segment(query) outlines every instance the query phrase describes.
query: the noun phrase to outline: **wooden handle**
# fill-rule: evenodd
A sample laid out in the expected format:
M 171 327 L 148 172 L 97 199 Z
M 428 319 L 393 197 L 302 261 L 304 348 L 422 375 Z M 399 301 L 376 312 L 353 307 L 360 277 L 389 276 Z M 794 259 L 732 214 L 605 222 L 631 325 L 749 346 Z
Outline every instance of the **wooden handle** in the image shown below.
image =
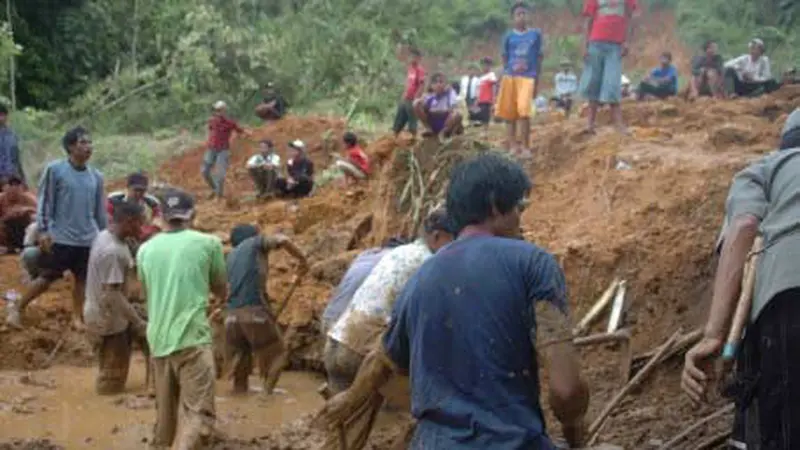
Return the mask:
M 759 236 L 754 241 L 749 258 L 745 265 L 744 270 L 741 290 L 731 326 L 726 343 L 723 350 L 723 360 L 731 360 L 735 357 L 739 343 L 750 316 L 755 281 L 759 256 L 758 252 L 762 249 L 763 238 Z

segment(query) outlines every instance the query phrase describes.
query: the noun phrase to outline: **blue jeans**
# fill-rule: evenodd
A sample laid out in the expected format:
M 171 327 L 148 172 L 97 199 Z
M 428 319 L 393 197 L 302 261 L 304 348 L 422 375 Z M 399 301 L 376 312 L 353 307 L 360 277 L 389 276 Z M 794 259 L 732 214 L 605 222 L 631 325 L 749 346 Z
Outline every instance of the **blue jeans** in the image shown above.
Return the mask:
M 217 196 L 222 197 L 224 192 L 224 182 L 229 163 L 230 154 L 230 150 L 226 149 L 208 149 L 205 154 L 203 159 L 202 174 L 206 182 L 211 188 Z M 212 170 L 216 168 L 216 173 L 212 175 Z
M 581 90 L 584 96 L 591 102 L 596 102 L 606 104 L 618 104 L 621 99 L 621 79 L 622 75 L 621 44 L 606 42 L 590 42 L 581 80 Z

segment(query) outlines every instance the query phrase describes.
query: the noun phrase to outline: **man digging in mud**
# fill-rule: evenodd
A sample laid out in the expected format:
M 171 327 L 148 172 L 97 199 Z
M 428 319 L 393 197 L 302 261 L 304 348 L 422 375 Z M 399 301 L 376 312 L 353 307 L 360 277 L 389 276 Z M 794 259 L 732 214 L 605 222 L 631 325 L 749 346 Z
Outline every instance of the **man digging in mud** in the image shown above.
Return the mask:
M 278 325 L 269 305 L 265 289 L 268 271 L 268 257 L 271 251 L 283 249 L 299 261 L 296 276 L 301 276 L 309 269 L 305 254 L 285 235 L 262 235 L 254 225 L 238 225 L 231 230 L 230 241 L 233 248 L 227 258 L 228 281 L 230 286 L 225 324 L 226 334 L 225 352 L 226 370 L 234 376 L 234 393 L 243 394 L 249 392 L 248 380 L 253 368 L 253 358 L 258 365 L 264 394 L 268 395 L 272 393 L 287 357 L 286 350 Z
M 742 441 L 735 448 L 771 450 L 800 448 L 800 365 L 797 358 L 800 353 L 800 274 L 797 269 L 797 256 L 800 252 L 800 236 L 797 232 L 797 225 L 800 221 L 800 156 L 800 107 L 789 116 L 783 130 L 780 150 L 753 163 L 735 176 L 729 192 L 721 254 L 715 279 L 711 308 L 704 332 L 704 338 L 687 353 L 682 378 L 682 388 L 694 402 L 699 403 L 704 400 L 715 377 L 713 360 L 719 356 L 728 333 L 741 288 L 743 269 L 754 241 L 760 232 L 764 237 L 764 249 L 756 266 L 756 282 L 745 336 L 736 358 L 736 380 L 733 391 L 738 416 L 734 426 L 734 438 Z
M 129 301 L 127 287 L 134 274 L 134 260 L 130 249 L 126 243 L 126 239 L 138 236 L 143 220 L 143 209 L 140 205 L 130 202 L 122 202 L 115 206 L 113 222 L 108 229 L 100 232 L 91 247 L 87 271 L 86 292 L 86 301 L 84 305 L 84 316 L 87 329 L 96 342 L 96 348 L 99 359 L 99 371 L 96 383 L 96 392 L 101 395 L 117 394 L 123 391 L 128 377 L 133 341 L 144 339 L 147 323 L 136 311 Z
M 19 302 L 13 302 L 8 305 L 8 324 L 17 328 L 22 328 L 21 316 L 28 304 L 45 292 L 53 282 L 61 278 L 64 271 L 70 271 L 73 276 L 72 302 L 73 326 L 82 329 L 82 319 L 86 274 L 91 244 L 98 233 L 106 228 L 107 220 L 102 176 L 99 171 L 87 164 L 93 153 L 91 138 L 87 129 L 78 127 L 66 132 L 61 144 L 69 157 L 49 163 L 43 172 L 38 187 L 37 225 L 42 253 L 40 260 L 41 271 L 38 277 L 28 285 Z
M 355 294 L 349 306 L 329 332 L 324 353 L 324 359 L 328 380 L 329 393 L 337 394 L 347 389 L 354 379 L 364 357 L 375 345 L 386 328 L 396 297 L 408 280 L 424 262 L 441 248 L 451 242 L 454 235 L 446 211 L 439 209 L 431 213 L 424 222 L 422 235 L 414 242 L 393 249 L 378 263 Z M 364 446 L 383 399 L 379 394 L 375 394 L 370 401 L 370 407 L 365 409 L 354 419 L 347 423 L 347 449 L 359 449 Z M 339 438 L 330 438 L 323 448 L 336 448 Z
M 572 343 L 564 274 L 553 256 L 536 246 L 519 239 L 520 219 L 532 183 L 519 165 L 490 152 L 458 165 L 451 173 L 446 206 L 459 238 L 421 266 L 397 298 L 389 327 L 380 343 L 367 355 L 351 388 L 329 400 L 317 418 L 320 424 L 337 428 L 397 373 L 410 373 L 412 411 L 417 423 L 408 449 L 436 448 L 551 449 L 555 447 L 547 434 L 540 402 L 537 346 L 544 356 L 549 370 L 549 404 L 570 446 L 581 447 L 584 432 L 584 418 L 589 398 L 588 389 L 580 374 L 579 354 Z
M 154 363 L 154 381 L 156 396 L 156 420 L 151 448 L 170 448 L 181 450 L 192 449 L 210 439 L 216 418 L 214 399 L 215 375 L 211 328 L 206 313 L 211 292 L 221 301 L 227 298 L 227 280 L 222 244 L 217 237 L 189 229 L 195 215 L 193 198 L 181 190 L 172 190 L 165 194 L 162 213 L 167 226 L 166 231 L 156 235 L 141 246 L 136 257 L 139 279 L 147 300 L 148 319 L 147 338 Z M 181 435 L 176 437 L 179 409 L 182 417 Z

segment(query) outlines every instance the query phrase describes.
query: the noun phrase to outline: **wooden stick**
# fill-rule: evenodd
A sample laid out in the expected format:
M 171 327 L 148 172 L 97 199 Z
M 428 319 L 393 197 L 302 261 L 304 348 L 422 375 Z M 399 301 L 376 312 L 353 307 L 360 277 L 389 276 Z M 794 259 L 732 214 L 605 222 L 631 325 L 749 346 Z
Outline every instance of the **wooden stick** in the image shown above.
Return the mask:
M 302 280 L 301 276 L 296 275 L 289 289 L 282 302 L 279 306 L 276 312 L 275 317 L 276 323 L 281 314 L 287 306 L 290 299 Z
M 626 281 L 624 280 L 619 283 L 613 303 L 611 314 L 608 324 L 607 333 L 614 333 L 619 327 L 621 322 L 623 309 L 625 303 L 626 285 Z
M 611 300 L 620 282 L 620 279 L 615 278 L 606 290 L 587 313 L 575 328 L 573 331 L 573 335 L 577 336 L 583 334 L 590 325 L 596 320 L 599 315 Z
M 631 372 L 632 358 L 632 346 L 630 340 L 621 341 L 621 347 L 619 351 L 620 367 L 620 385 L 623 386 L 629 381 Z
M 603 425 L 610 414 L 627 394 L 635 387 L 650 373 L 660 360 L 663 355 L 670 349 L 682 334 L 682 330 L 678 330 L 661 346 L 659 350 L 648 362 L 643 369 L 636 374 L 608 403 L 600 414 L 590 426 L 588 430 L 591 437 L 588 445 L 593 445 L 599 434 Z
M 744 268 L 744 273 L 740 295 L 731 325 L 726 343 L 723 350 L 723 359 L 729 361 L 735 357 L 739 344 L 745 328 L 749 320 L 758 261 L 763 242 L 763 238 L 759 236 L 753 242 L 752 249 Z
M 608 333 L 600 333 L 587 336 L 574 338 L 573 341 L 574 345 L 579 346 L 585 346 L 610 342 L 625 341 L 629 341 L 631 337 L 630 329 L 626 328 Z
M 722 431 L 700 443 L 694 450 L 708 450 L 716 447 L 728 440 L 732 434 L 730 430 Z
M 659 362 L 663 362 L 673 357 L 689 348 L 692 345 L 699 341 L 702 336 L 703 332 L 702 328 L 698 328 L 683 335 L 675 344 L 670 351 L 665 354 Z M 639 367 L 652 357 L 658 349 L 633 357 L 632 365 L 635 367 Z
M 676 444 L 708 423 L 726 414 L 734 409 L 734 404 L 731 403 L 719 409 L 713 413 L 701 419 L 671 439 L 659 448 L 659 450 L 668 450 L 674 448 L 675 443 Z

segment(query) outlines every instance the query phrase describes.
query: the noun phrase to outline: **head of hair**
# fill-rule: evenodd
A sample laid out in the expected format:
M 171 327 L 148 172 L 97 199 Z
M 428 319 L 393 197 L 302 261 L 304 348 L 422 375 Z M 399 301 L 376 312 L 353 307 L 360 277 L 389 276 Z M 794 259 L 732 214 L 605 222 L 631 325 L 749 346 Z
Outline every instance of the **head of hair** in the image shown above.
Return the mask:
M 443 72 L 436 72 L 432 75 L 431 80 L 432 83 L 441 82 L 445 82 L 446 78 Z
M 461 87 L 459 82 L 453 81 L 450 85 L 453 91 L 456 95 L 460 95 L 460 93 Z
M 65 151 L 69 154 L 69 148 L 73 145 L 77 143 L 80 138 L 88 134 L 88 130 L 81 126 L 78 126 L 67 131 L 62 139 L 62 146 Z
M 400 236 L 394 236 L 396 237 L 391 237 L 384 241 L 381 246 L 383 248 L 393 248 L 404 245 L 410 242 L 410 240 L 404 237 Z
M 714 44 L 716 43 L 716 41 L 711 39 L 705 41 L 702 47 L 703 50 L 706 51 Z
M 356 134 L 350 131 L 348 131 L 343 134 L 343 138 L 342 138 L 344 143 L 349 146 L 353 146 L 357 145 L 358 141 L 358 138 Z
M 532 186 L 530 179 L 521 166 L 515 162 L 494 152 L 487 152 L 461 163 L 452 169 L 447 194 L 446 207 L 456 232 L 459 233 L 464 227 L 483 223 L 491 218 L 495 213 L 506 214 L 516 207 L 529 192 Z
M 420 49 L 416 47 L 411 47 L 409 50 L 410 55 L 416 57 L 421 57 L 422 55 L 422 53 Z
M 511 8 L 510 13 L 512 17 L 514 16 L 517 10 L 522 9 L 529 11 L 530 9 L 528 5 L 524 2 L 522 1 L 518 1 L 513 4 Z
M 486 56 L 481 59 L 480 64 L 483 66 L 489 66 L 493 65 L 493 59 L 490 57 Z
M 249 224 L 238 224 L 231 230 L 230 237 L 231 246 L 236 247 L 244 241 L 259 234 L 259 230 L 256 226 Z
M 120 223 L 128 219 L 142 217 L 143 213 L 143 207 L 139 204 L 134 202 L 124 201 L 115 205 L 113 211 L 113 222 Z
M 7 105 L 3 103 L 0 103 L 0 114 L 2 114 L 7 115 L 9 112 Z
M 259 141 L 260 144 L 264 144 L 268 146 L 269 147 L 273 147 L 274 145 L 271 139 L 263 139 Z
M 20 185 L 24 184 L 22 179 L 19 175 L 15 174 L 10 174 L 5 181 L 6 184 L 11 185 Z
M 669 60 L 670 61 L 672 61 L 672 56 L 671 52 L 667 51 L 664 51 L 661 56 Z
M 430 212 L 426 218 L 424 219 L 422 224 L 423 228 L 426 233 L 432 233 L 435 231 L 443 231 L 455 235 L 456 233 L 455 228 L 447 211 L 446 208 L 440 207 Z

